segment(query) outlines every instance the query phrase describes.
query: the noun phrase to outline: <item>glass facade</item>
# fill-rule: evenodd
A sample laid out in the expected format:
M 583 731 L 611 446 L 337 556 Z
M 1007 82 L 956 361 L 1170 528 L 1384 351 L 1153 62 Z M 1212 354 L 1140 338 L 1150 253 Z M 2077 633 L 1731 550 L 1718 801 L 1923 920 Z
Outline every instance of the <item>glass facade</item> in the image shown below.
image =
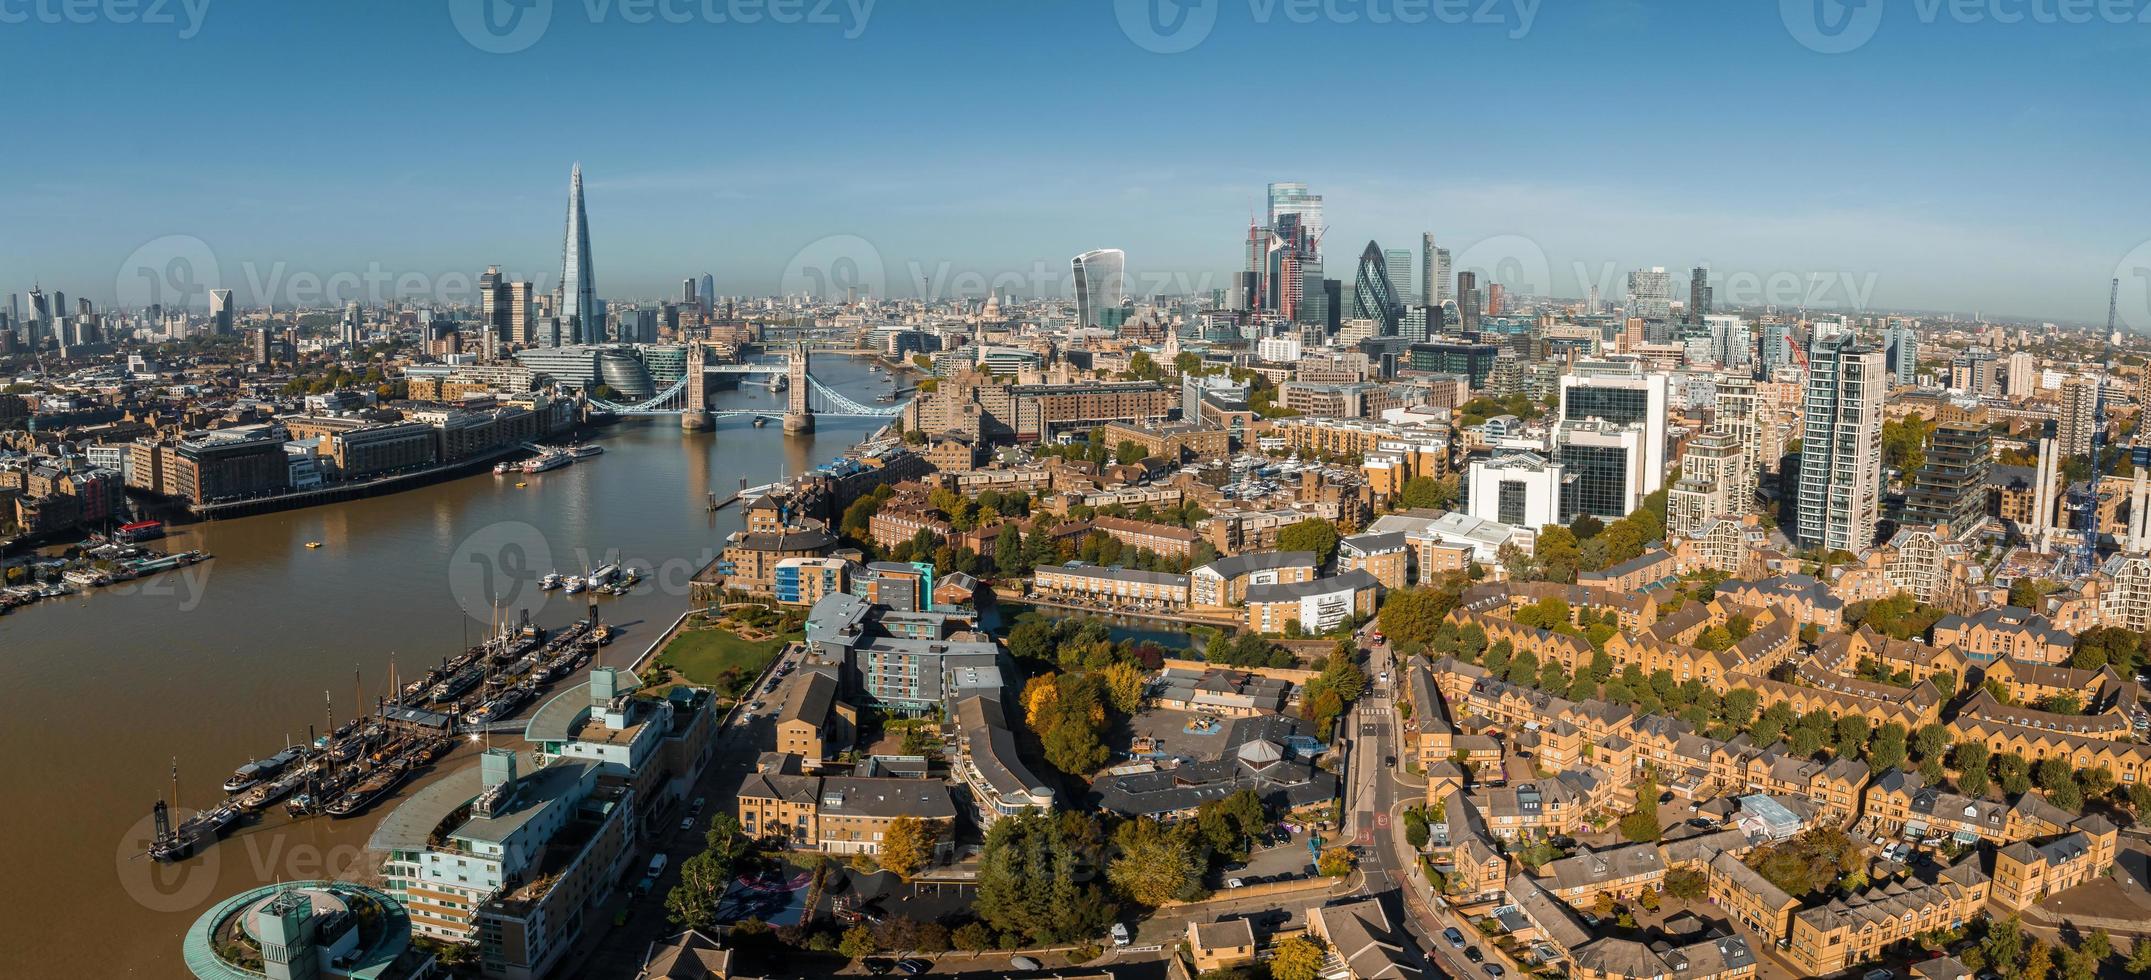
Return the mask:
M 1526 501 L 1528 489 L 1524 483 L 1512 481 L 1504 481 L 1499 486 L 1497 508 L 1499 522 L 1514 527 L 1524 526 L 1526 519 Z
M 1072 269 L 1075 286 L 1079 325 L 1085 327 L 1104 327 L 1103 310 L 1119 310 L 1124 293 L 1125 254 L 1119 249 L 1101 249 L 1083 253 L 1072 259 Z
M 1565 524 L 1577 515 L 1587 513 L 1603 519 L 1617 519 L 1626 515 L 1628 477 L 1627 452 L 1620 446 L 1590 446 L 1570 444 L 1561 447 L 1560 460 L 1569 479 L 1563 484 L 1562 517 Z
M 1575 385 L 1566 390 L 1563 402 L 1563 421 L 1602 419 L 1620 426 L 1645 421 L 1649 416 L 1649 392 L 1642 388 L 1621 388 Z
M 1391 336 L 1397 334 L 1401 318 L 1402 303 L 1389 275 L 1387 259 L 1377 243 L 1370 241 L 1361 255 L 1356 277 L 1353 304 L 1353 317 L 1376 321 L 1378 335 Z

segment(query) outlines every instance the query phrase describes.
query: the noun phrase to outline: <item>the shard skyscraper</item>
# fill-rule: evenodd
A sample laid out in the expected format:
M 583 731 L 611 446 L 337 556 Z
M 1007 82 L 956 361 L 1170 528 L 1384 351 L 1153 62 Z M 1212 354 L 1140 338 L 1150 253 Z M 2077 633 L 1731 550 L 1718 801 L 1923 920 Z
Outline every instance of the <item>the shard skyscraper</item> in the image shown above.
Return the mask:
M 563 248 L 563 268 L 559 290 L 558 314 L 565 320 L 572 318 L 567 331 L 579 342 L 590 343 L 603 334 L 604 324 L 594 289 L 589 233 L 585 211 L 582 173 L 578 162 L 573 166 Z

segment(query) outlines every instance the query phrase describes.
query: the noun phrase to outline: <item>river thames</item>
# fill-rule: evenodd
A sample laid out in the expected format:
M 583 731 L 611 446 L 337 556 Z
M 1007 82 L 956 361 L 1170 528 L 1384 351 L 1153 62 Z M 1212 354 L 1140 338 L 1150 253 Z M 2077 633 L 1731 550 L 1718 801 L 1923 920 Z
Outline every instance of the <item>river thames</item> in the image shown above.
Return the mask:
M 647 646 L 687 608 L 687 581 L 741 524 L 738 506 L 710 514 L 706 499 L 825 463 L 882 426 L 882 419 L 822 417 L 811 435 L 787 438 L 775 423 L 756 429 L 744 418 L 722 420 L 715 432 L 683 434 L 671 416 L 604 427 L 592 438 L 606 453 L 564 469 L 528 476 L 474 476 L 389 496 L 180 528 L 159 547 L 211 551 L 214 561 L 152 579 L 23 608 L 0 619 L 0 772 L 0 838 L 10 842 L 8 889 L 0 898 L 0 975 L 181 976 L 181 934 L 209 904 L 253 885 L 282 879 L 369 875 L 362 845 L 391 800 L 354 819 L 288 821 L 277 806 L 195 860 L 164 867 L 142 857 L 152 802 L 169 794 L 171 764 L 179 762 L 181 806 L 204 807 L 224 799 L 219 785 L 234 767 L 326 723 L 331 702 L 339 724 L 359 701 L 383 694 L 392 657 L 409 678 L 484 634 L 496 599 L 553 627 L 583 617 L 587 597 L 538 592 L 530 577 L 622 561 L 647 573 L 633 595 L 599 598 L 602 618 L 624 630 L 603 661 L 624 664 Z M 815 376 L 866 404 L 887 385 L 861 361 L 831 356 L 814 361 Z M 753 386 L 713 395 L 713 407 L 783 409 L 785 395 Z M 398 794 L 470 761 L 468 745 Z

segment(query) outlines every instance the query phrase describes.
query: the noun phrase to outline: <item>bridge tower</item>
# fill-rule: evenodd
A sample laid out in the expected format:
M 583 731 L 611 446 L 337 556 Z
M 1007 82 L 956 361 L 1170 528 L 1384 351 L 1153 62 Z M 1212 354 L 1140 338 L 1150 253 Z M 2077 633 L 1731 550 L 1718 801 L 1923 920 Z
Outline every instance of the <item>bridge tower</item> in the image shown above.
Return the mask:
M 681 417 L 681 426 L 684 431 L 701 431 L 713 428 L 713 421 L 707 409 L 706 390 L 706 348 L 698 341 L 690 341 L 689 346 Z
M 783 422 L 783 430 L 788 434 L 813 432 L 815 425 L 809 406 L 810 382 L 808 349 L 803 341 L 796 345 L 789 363 L 788 375 L 789 391 L 789 408 Z

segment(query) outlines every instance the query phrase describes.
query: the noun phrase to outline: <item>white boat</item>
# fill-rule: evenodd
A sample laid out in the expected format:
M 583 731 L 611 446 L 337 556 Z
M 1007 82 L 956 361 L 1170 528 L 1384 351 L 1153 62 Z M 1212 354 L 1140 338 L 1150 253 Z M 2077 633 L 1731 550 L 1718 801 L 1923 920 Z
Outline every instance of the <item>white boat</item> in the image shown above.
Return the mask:
M 562 585 L 562 576 L 556 572 L 551 572 L 543 577 L 540 584 L 541 590 L 550 591 L 560 588 Z
M 548 452 L 521 464 L 521 471 L 526 474 L 535 474 L 570 465 L 573 461 L 573 457 L 563 452 Z
M 511 463 L 504 461 L 495 464 L 492 471 L 496 475 L 504 475 L 509 472 Z
M 602 586 L 610 582 L 621 570 L 621 566 L 615 563 L 609 563 L 599 567 L 588 575 L 586 581 L 592 587 Z
M 770 374 L 766 383 L 766 387 L 773 392 L 786 390 L 788 386 L 788 380 L 786 375 L 782 374 Z
M 579 593 L 585 589 L 586 585 L 585 581 L 579 577 L 570 576 L 564 579 L 562 587 L 565 593 L 571 595 Z
M 569 455 L 577 460 L 591 457 L 604 453 L 603 446 L 592 444 L 579 444 L 568 448 Z

